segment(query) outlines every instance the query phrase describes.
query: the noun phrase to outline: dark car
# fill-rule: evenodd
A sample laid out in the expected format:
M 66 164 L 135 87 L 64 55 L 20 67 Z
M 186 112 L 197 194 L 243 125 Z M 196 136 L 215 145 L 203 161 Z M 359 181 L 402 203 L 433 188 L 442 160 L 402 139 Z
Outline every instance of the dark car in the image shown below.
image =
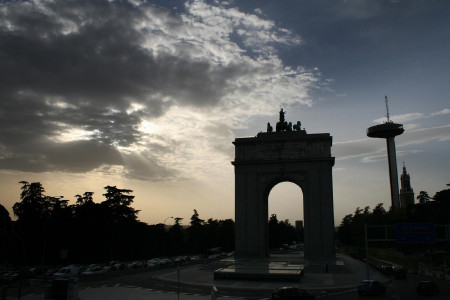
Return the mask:
M 380 267 L 380 271 L 384 274 L 388 275 L 392 275 L 394 273 L 394 269 L 393 266 L 389 265 L 383 265 Z
M 0 285 L 9 285 L 19 280 L 20 278 L 20 277 L 18 273 L 18 272 L 11 271 L 13 272 L 6 272 L 1 274 L 0 277 Z
M 420 281 L 417 286 L 417 294 L 422 295 L 435 295 L 439 294 L 439 287 L 435 282 L 431 281 Z
M 280 287 L 282 288 L 277 288 L 273 290 L 272 295 L 272 300 L 276 299 L 285 300 L 314 300 L 315 296 L 304 290 L 293 287 Z
M 360 295 L 367 295 L 382 294 L 386 292 L 386 286 L 379 282 L 380 281 L 372 280 L 364 280 L 358 285 L 357 290 Z

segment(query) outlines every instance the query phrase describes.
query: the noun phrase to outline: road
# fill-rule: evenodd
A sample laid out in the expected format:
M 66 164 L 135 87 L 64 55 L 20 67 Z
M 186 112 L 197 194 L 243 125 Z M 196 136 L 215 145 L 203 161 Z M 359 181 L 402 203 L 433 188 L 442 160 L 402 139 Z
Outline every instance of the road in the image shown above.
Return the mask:
M 445 280 L 441 280 L 409 273 L 407 279 L 399 280 L 391 278 L 391 282 L 387 283 L 387 290 L 384 295 L 368 296 L 359 296 L 355 289 L 333 293 L 316 297 L 316 298 L 326 300 L 351 300 L 358 299 L 360 300 L 365 298 L 372 299 L 413 300 L 419 299 L 421 300 L 429 298 L 437 300 L 450 300 L 450 282 Z M 418 282 L 423 280 L 431 280 L 437 283 L 440 288 L 440 294 L 433 296 L 423 296 L 417 295 L 416 288 Z
M 107 286 L 132 286 L 155 290 L 185 293 L 192 294 L 201 294 L 206 295 L 210 294 L 210 286 L 187 285 L 182 283 L 178 286 L 177 282 L 170 282 L 159 280 L 158 275 L 168 272 L 174 272 L 174 267 L 160 270 L 139 270 L 132 272 L 115 272 L 98 276 L 84 277 L 79 281 L 79 289 Z M 413 300 L 418 299 L 422 300 L 427 297 L 416 295 L 416 289 L 417 283 L 422 280 L 430 280 L 430 277 L 416 275 L 412 274 L 408 274 L 407 279 L 399 280 L 392 277 L 387 285 L 387 290 L 384 295 L 380 295 L 368 297 L 359 296 L 355 289 L 336 291 L 311 291 L 316 295 L 316 299 L 331 300 L 373 299 L 391 299 L 395 300 L 404 299 Z M 219 288 L 219 295 L 224 296 L 237 297 L 252 300 L 270 299 L 270 291 L 258 289 L 253 289 Z M 433 296 L 432 299 L 450 299 L 450 282 L 445 280 L 433 279 L 440 287 L 441 295 Z M 40 294 L 45 294 L 45 287 L 41 286 L 24 287 L 22 291 L 22 296 L 29 293 Z M 8 294 L 11 295 L 17 295 L 17 289 L 11 289 Z
M 210 294 L 210 286 L 193 286 L 181 283 L 179 287 L 176 282 L 166 282 L 157 279 L 157 275 L 169 271 L 173 271 L 173 269 L 168 270 L 163 270 L 148 272 L 123 275 L 99 280 L 89 280 L 81 283 L 81 288 L 86 287 L 92 287 L 108 285 L 119 285 L 136 286 L 158 290 L 177 292 L 179 288 L 181 293 L 204 294 Z M 404 299 L 411 300 L 420 299 L 422 300 L 427 297 L 417 295 L 416 290 L 417 283 L 422 280 L 430 280 L 430 277 L 423 276 L 412 274 L 408 274 L 407 279 L 396 279 L 392 276 L 390 281 L 387 285 L 387 290 L 385 294 L 381 295 L 366 297 L 357 295 L 356 288 L 350 290 L 334 292 L 313 291 L 317 299 L 330 300 L 343 300 L 362 299 L 366 298 L 373 299 L 388 299 L 397 300 Z M 219 292 L 221 296 L 241 297 L 245 299 L 257 300 L 270 298 L 270 292 L 262 290 L 248 289 L 240 289 L 220 288 Z M 440 295 L 431 297 L 434 299 L 450 300 L 450 282 L 445 280 L 433 279 L 440 287 Z

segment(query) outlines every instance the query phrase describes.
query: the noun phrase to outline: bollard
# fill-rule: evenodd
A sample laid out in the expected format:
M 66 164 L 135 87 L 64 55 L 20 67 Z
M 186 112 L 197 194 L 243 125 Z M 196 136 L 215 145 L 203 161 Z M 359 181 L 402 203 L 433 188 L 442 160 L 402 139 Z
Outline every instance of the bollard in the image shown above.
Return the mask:
M 214 284 L 211 284 L 211 300 L 216 300 L 217 296 L 218 290 Z
M 79 285 L 79 281 L 78 277 L 73 277 L 69 278 L 67 294 L 67 300 L 77 300 L 79 299 L 78 294 Z

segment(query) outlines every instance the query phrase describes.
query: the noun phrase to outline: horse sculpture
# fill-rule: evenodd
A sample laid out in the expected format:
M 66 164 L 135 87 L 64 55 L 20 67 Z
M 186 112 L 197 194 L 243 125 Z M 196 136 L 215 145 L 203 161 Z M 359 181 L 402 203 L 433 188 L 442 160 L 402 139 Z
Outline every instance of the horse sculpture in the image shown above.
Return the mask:
M 287 131 L 285 132 L 297 131 L 301 131 L 301 122 L 297 120 L 297 124 L 293 125 L 292 126 L 292 122 L 289 122 L 285 121 L 285 116 L 286 112 L 285 112 L 282 107 L 279 113 L 279 122 L 276 123 L 276 132 L 282 132 Z M 267 132 L 272 132 L 273 129 L 270 125 L 270 123 L 268 123 Z

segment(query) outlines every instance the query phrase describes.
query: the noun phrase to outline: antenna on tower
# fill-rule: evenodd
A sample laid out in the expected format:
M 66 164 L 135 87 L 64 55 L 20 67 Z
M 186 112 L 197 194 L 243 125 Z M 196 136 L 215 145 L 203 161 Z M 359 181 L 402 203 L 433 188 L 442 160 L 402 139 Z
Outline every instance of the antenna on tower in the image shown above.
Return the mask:
M 386 112 L 387 121 L 388 123 L 390 122 L 389 113 L 388 100 L 387 96 L 385 96 Z

